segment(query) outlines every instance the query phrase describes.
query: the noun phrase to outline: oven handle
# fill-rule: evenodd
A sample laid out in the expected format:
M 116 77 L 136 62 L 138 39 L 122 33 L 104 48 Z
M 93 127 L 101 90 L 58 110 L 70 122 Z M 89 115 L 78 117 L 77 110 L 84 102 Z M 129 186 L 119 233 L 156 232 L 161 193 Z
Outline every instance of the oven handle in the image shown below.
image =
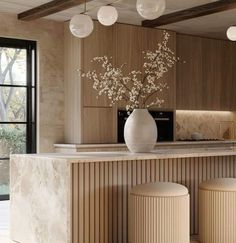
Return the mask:
M 154 118 L 155 121 L 170 121 L 170 119 L 168 118 Z M 129 118 L 125 117 L 124 120 L 127 120 Z
M 170 119 L 168 118 L 154 118 L 155 121 L 170 121 Z

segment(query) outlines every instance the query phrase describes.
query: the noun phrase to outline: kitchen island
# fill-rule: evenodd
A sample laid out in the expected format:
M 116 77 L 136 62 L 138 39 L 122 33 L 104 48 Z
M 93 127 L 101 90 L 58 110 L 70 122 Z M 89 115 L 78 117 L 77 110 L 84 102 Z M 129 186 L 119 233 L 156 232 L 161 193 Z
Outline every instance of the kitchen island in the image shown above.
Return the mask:
M 62 154 L 12 155 L 11 160 L 11 240 L 22 243 L 49 243 L 53 242 L 60 243 L 105 243 L 128 242 L 128 195 L 131 188 L 138 184 L 159 181 L 170 181 L 180 183 L 187 186 L 190 192 L 191 200 L 191 235 L 198 235 L 198 184 L 205 180 L 218 177 L 236 177 L 236 149 L 228 147 L 223 148 L 187 149 L 165 149 L 157 150 L 147 154 L 133 154 L 126 152 L 87 152 Z

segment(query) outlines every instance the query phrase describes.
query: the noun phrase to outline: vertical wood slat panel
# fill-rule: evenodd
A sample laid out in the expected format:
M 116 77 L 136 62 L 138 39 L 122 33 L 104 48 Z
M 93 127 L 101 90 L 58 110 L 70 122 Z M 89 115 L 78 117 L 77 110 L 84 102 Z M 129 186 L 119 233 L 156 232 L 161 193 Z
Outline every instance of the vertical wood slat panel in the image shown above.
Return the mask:
M 100 192 L 101 190 L 99 186 L 100 182 L 99 180 L 100 172 L 99 167 L 99 163 L 95 163 L 95 168 L 94 189 L 95 202 L 94 206 L 95 208 L 94 217 L 95 239 L 95 243 L 100 243 L 100 209 Z
M 86 215 L 86 217 L 89 217 L 90 221 L 90 226 L 89 230 L 90 238 L 90 243 L 94 243 L 96 242 L 95 239 L 95 179 L 94 181 L 95 173 L 95 165 L 94 163 L 90 163 L 89 166 L 89 185 L 90 193 L 89 210 L 89 215 Z
M 169 178 L 168 177 L 169 168 L 168 170 L 169 165 L 168 162 L 170 160 L 166 159 L 163 161 L 164 173 L 164 181 L 167 182 L 168 182 Z
M 126 219 L 126 215 L 128 214 L 128 163 L 124 162 L 122 162 L 122 198 L 122 211 L 121 213 L 123 218 L 122 219 L 122 242 L 127 242 L 128 238 L 127 227 L 128 229 L 128 223 Z
M 113 185 L 112 183 L 113 193 L 112 211 L 113 225 L 113 232 L 112 230 L 113 237 L 113 241 L 111 242 L 117 243 L 118 237 L 118 232 L 117 234 L 118 228 L 118 195 L 118 191 L 117 186 L 118 182 L 117 173 L 118 166 L 117 162 L 113 162 Z
M 109 190 L 108 201 L 109 199 L 108 210 L 109 219 L 108 217 L 109 226 L 108 224 L 109 234 L 109 243 L 112 242 L 113 242 L 113 210 L 113 163 L 109 162 L 108 164 L 108 168 L 109 176 L 108 174 L 109 186 Z
M 79 185 L 78 178 L 79 178 L 78 173 L 79 169 L 78 171 L 79 164 L 74 164 L 72 168 L 72 191 L 71 196 L 72 194 L 72 208 L 71 212 L 72 212 L 71 218 L 72 222 L 72 241 L 74 242 L 78 242 L 79 240 L 79 235 L 78 237 L 79 230 L 78 232 L 79 219 L 79 215 L 78 208 L 79 198 L 78 189 Z
M 78 176 L 79 188 L 78 186 L 79 194 L 79 205 L 78 203 L 79 210 L 78 208 L 79 214 L 79 242 L 84 242 L 84 164 L 79 164 L 79 171 Z
M 109 162 L 105 162 L 105 166 L 104 171 L 105 175 L 104 176 L 104 185 L 105 189 L 104 202 L 104 227 L 105 227 L 104 231 L 105 237 L 105 242 L 103 243 L 108 243 L 109 241 Z
M 89 242 L 90 240 L 90 217 L 89 219 L 90 212 L 89 214 L 90 210 L 89 206 L 90 200 L 90 194 L 89 181 L 90 177 L 89 170 L 89 164 L 87 163 L 88 164 L 84 164 L 84 240 L 85 242 Z
M 194 162 L 195 164 L 194 158 L 190 158 L 189 161 L 189 173 L 190 173 L 189 175 L 190 185 L 189 189 L 190 193 L 190 215 L 192 216 L 191 218 L 191 222 L 190 226 L 191 232 L 194 232 L 195 225 L 194 220 L 194 216 L 193 218 L 195 206 L 195 196 L 194 191 L 195 187 L 194 183 L 195 185 L 194 176 Z
M 118 180 L 117 189 L 118 190 L 117 197 L 118 206 L 117 204 L 118 211 L 117 213 L 118 215 L 117 220 L 118 228 L 118 232 L 117 237 L 118 243 L 122 243 L 122 238 L 123 225 L 123 221 L 122 217 L 123 217 L 122 213 L 123 209 L 123 190 L 122 186 L 123 180 L 122 182 L 123 177 L 122 168 L 122 161 L 120 161 L 116 163 L 118 163 L 117 172 L 117 182 Z
M 128 243 L 128 197 L 130 189 L 137 184 L 159 181 L 170 181 L 180 183 L 188 187 L 191 198 L 191 234 L 198 234 L 198 186 L 201 182 L 211 178 L 222 177 L 236 177 L 236 169 L 235 162 L 236 156 L 229 156 L 225 157 L 212 157 L 152 160 L 134 161 L 118 161 L 77 164 L 72 164 L 72 186 L 71 190 L 72 194 L 72 243 Z
M 159 173 L 160 181 L 163 182 L 165 181 L 165 161 L 166 160 L 162 159 L 160 161 Z
M 151 181 L 151 160 L 147 160 L 149 161 L 146 161 L 146 183 L 150 183 Z
M 105 163 L 98 163 L 99 167 L 99 225 L 100 241 L 98 242 L 105 242 L 105 218 L 104 220 L 105 212 L 104 202 L 105 198 L 105 187 L 104 185 L 105 175 L 104 171 Z

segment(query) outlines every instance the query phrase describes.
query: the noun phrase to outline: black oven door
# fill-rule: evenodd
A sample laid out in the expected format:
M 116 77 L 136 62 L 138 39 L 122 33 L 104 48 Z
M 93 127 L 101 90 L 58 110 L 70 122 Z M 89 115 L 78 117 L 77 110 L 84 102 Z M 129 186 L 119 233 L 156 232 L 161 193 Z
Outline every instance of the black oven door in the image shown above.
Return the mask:
M 149 111 L 150 113 L 153 117 L 156 123 L 158 131 L 158 137 L 157 141 L 160 142 L 164 142 L 173 141 L 174 139 L 174 134 L 173 123 L 174 125 L 173 116 L 173 112 L 165 111 Z
M 171 111 L 157 111 L 151 110 L 150 113 L 153 117 L 156 123 L 158 131 L 158 135 L 157 142 L 173 141 L 174 137 L 173 120 L 173 112 Z M 125 123 L 129 115 L 128 115 L 127 111 L 123 110 L 118 110 L 117 135 L 118 139 L 118 143 L 124 143 L 124 129 Z

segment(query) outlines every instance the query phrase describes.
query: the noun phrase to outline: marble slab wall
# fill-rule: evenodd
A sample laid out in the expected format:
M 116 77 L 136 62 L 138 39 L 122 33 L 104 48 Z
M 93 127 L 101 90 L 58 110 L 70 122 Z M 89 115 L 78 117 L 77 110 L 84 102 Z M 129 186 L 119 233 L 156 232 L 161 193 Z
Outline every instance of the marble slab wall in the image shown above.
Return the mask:
M 37 41 L 38 67 L 38 109 L 38 152 L 49 152 L 53 151 L 53 144 L 60 142 L 63 142 L 64 138 L 64 30 L 63 23 L 47 20 L 40 19 L 40 20 L 26 22 L 17 20 L 17 16 L 12 14 L 0 13 L 0 36 L 3 37 L 24 39 Z
M 224 139 L 226 140 L 231 139 L 235 139 L 235 126 L 236 122 L 235 117 L 235 113 L 231 112 L 217 111 L 176 111 L 176 140 L 183 139 L 191 139 L 191 135 L 196 132 L 202 134 L 204 139 Z

